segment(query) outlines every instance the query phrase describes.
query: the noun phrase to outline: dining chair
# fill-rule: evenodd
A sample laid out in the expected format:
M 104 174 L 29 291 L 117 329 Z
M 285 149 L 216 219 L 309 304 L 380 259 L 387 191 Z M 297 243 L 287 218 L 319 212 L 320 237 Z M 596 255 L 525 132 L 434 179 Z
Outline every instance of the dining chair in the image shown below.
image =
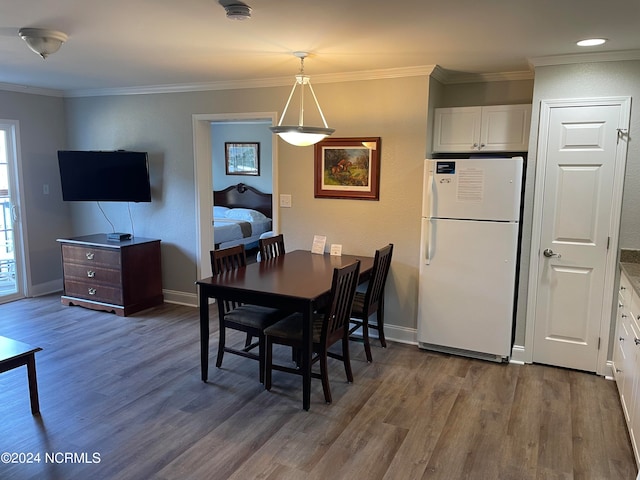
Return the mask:
M 263 261 L 285 254 L 285 250 L 284 239 L 283 234 L 273 236 L 259 239 L 259 250 L 261 261 Z
M 312 363 L 320 362 L 320 373 L 312 372 L 312 377 L 321 379 L 326 403 L 332 402 L 328 376 L 328 357 L 336 358 L 343 361 L 348 383 L 354 382 L 350 363 L 348 331 L 349 320 L 353 299 L 359 278 L 360 260 L 353 263 L 340 268 L 335 268 L 333 274 L 331 292 L 325 312 L 314 314 L 312 325 Z M 265 388 L 270 391 L 272 384 L 272 370 L 276 370 L 296 374 L 303 374 L 300 369 L 273 363 L 273 345 L 278 344 L 290 346 L 299 351 L 303 351 L 303 317 L 301 313 L 294 313 L 265 329 L 266 348 L 265 369 Z M 342 354 L 337 354 L 329 351 L 329 347 L 338 342 L 342 342 Z
M 368 362 L 372 362 L 372 357 L 370 344 L 369 329 L 374 329 L 378 331 L 378 337 L 383 348 L 386 348 L 386 340 L 384 334 L 384 290 L 390 267 L 393 249 L 393 244 L 389 244 L 375 252 L 374 262 L 370 278 L 365 292 L 356 292 L 354 298 L 350 321 L 349 334 L 351 340 L 363 341 L 364 345 L 366 357 Z M 362 339 L 351 336 L 357 329 L 362 329 Z M 375 312 L 376 318 L 375 323 L 370 322 L 370 318 Z
M 219 340 L 216 367 L 221 368 L 223 357 L 225 352 L 234 354 L 249 358 L 258 360 L 260 370 L 259 374 L 260 382 L 264 383 L 265 359 L 265 346 L 264 329 L 286 316 L 287 312 L 271 308 L 253 305 L 249 305 L 223 299 L 215 299 L 218 305 L 219 321 Z M 243 244 L 232 247 L 210 251 L 212 271 L 213 275 L 223 275 L 238 269 L 247 265 L 245 249 Z M 239 349 L 226 346 L 226 328 L 246 332 L 246 338 L 244 347 Z M 258 355 L 250 351 L 258 347 Z M 252 341 L 254 337 L 258 338 L 256 342 Z

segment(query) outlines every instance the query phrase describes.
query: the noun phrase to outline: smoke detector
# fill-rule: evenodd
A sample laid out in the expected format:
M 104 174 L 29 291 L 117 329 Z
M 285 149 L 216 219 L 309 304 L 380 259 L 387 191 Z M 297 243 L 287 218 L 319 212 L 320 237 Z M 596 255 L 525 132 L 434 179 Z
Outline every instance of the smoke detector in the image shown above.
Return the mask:
M 233 20 L 245 20 L 251 18 L 251 13 L 252 9 L 246 4 L 242 2 L 233 0 L 220 0 L 219 2 L 225 9 L 227 18 Z

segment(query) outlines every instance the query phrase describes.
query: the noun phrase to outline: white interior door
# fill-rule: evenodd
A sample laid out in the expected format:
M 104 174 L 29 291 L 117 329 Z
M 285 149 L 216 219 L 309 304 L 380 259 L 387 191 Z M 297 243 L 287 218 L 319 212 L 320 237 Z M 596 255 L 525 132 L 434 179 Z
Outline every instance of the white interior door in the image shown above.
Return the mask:
M 536 201 L 541 207 L 536 217 L 540 220 L 539 243 L 532 248 L 532 284 L 534 280 L 534 320 L 533 361 L 548 364 L 596 372 L 606 355 L 613 289 L 615 254 L 620 211 L 622 177 L 626 152 L 626 132 L 631 102 L 613 101 L 542 105 L 541 114 Z

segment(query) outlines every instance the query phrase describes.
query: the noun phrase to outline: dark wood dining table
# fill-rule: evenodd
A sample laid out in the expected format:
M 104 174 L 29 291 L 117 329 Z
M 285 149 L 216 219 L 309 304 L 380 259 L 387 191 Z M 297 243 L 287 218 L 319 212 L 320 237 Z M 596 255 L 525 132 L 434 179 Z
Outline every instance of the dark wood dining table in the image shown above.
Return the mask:
M 310 406 L 312 344 L 311 327 L 313 312 L 323 306 L 329 296 L 334 268 L 344 266 L 360 260 L 360 282 L 368 281 L 373 265 L 373 258 L 364 256 L 317 254 L 302 250 L 295 250 L 269 260 L 253 264 L 216 276 L 203 279 L 196 282 L 199 288 L 200 333 L 201 337 L 201 372 L 204 383 L 208 380 L 209 340 L 209 298 L 215 298 L 235 301 L 303 313 L 303 336 L 305 348 L 302 353 L 303 409 L 308 411 Z

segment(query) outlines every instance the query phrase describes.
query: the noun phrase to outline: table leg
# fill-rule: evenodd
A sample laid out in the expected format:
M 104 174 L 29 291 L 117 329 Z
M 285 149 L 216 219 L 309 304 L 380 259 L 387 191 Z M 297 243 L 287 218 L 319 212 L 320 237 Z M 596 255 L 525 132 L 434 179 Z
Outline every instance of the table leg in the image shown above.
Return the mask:
M 303 409 L 308 411 L 310 407 L 311 377 L 311 363 L 313 347 L 312 340 L 312 326 L 313 310 L 311 304 L 303 311 L 303 345 L 302 360 L 303 392 Z
M 32 414 L 36 415 L 40 413 L 39 404 L 37 382 L 36 371 L 35 356 L 32 352 L 28 357 L 26 362 L 28 378 L 29 392 L 30 398 L 30 402 Z
M 200 336 L 201 356 L 201 375 L 202 381 L 206 382 L 208 378 L 208 368 L 209 346 L 209 311 L 208 296 L 201 285 L 199 291 Z

